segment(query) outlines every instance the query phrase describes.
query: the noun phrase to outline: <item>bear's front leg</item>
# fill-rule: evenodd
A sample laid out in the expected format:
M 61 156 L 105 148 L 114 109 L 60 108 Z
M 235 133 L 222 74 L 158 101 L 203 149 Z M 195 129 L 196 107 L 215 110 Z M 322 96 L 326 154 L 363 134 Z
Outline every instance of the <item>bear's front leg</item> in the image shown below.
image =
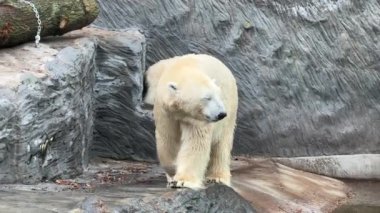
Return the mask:
M 179 152 L 177 156 L 176 167 L 176 173 L 171 184 L 171 188 L 184 187 L 195 189 L 199 189 L 203 188 L 203 181 L 205 173 L 208 163 L 210 154 L 211 144 L 211 127 L 207 126 L 203 126 L 199 127 L 188 124 L 181 124 L 181 146 Z
M 233 132 L 227 131 L 222 138 L 216 140 L 213 144 L 211 150 L 210 161 L 207 170 L 206 177 L 207 183 L 222 183 L 228 186 L 232 185 L 231 184 L 231 175 L 230 168 L 231 152 L 233 140 Z
M 168 137 L 168 135 L 162 136 L 160 133 L 156 132 L 157 153 L 161 168 L 163 168 L 164 169 L 168 184 L 172 181 L 176 171 L 175 170 L 175 159 L 176 159 L 179 146 L 179 139 L 176 141 L 174 137 Z
M 160 165 L 164 170 L 167 178 L 168 184 L 172 181 L 174 176 L 176 172 L 175 165 L 175 161 L 177 157 L 177 153 L 179 152 L 180 144 L 180 132 L 179 123 L 171 118 L 171 117 L 164 113 L 156 113 L 156 130 L 155 132 L 157 153 Z

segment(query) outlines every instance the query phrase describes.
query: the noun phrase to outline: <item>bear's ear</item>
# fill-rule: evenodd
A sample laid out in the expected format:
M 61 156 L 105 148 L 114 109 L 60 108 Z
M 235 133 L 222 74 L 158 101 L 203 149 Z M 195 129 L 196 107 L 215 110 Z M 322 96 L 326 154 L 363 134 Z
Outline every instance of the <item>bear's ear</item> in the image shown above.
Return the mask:
M 168 85 L 169 90 L 173 92 L 176 92 L 178 90 L 177 85 L 175 82 L 169 82 Z

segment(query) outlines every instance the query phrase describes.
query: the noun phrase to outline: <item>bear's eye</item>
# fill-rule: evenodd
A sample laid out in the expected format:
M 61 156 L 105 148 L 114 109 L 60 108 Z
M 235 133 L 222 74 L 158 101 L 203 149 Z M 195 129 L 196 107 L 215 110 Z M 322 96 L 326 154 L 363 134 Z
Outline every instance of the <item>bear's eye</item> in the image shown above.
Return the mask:
M 204 100 L 209 101 L 213 98 L 211 96 L 207 96 L 203 98 Z

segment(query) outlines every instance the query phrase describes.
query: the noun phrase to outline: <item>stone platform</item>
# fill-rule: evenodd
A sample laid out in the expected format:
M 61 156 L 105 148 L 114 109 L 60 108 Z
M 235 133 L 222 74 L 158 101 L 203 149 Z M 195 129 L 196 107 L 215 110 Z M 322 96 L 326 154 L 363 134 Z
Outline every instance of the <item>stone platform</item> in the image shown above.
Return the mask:
M 274 162 L 269 159 L 250 159 L 242 157 L 236 157 L 232 165 L 233 173 L 233 190 L 218 186 L 208 186 L 208 189 L 197 192 L 187 189 L 166 189 L 166 181 L 163 171 L 156 164 L 139 162 L 117 161 L 106 159 L 95 159 L 91 162 L 88 170 L 82 175 L 73 179 L 58 179 L 53 182 L 42 183 L 35 185 L 24 185 L 14 184 L 0 185 L 0 212 L 6 210 L 10 213 L 28 209 L 30 213 L 61 212 L 86 212 L 104 209 L 108 212 L 120 212 L 138 207 L 141 212 L 161 211 L 186 208 L 191 212 L 199 212 L 201 206 L 205 210 L 209 208 L 210 212 L 219 212 L 223 209 L 228 212 L 330 212 L 337 207 L 347 202 L 356 188 L 352 188 L 344 182 L 334 179 L 293 169 Z M 213 193 L 218 193 L 217 198 L 213 198 Z M 246 203 L 252 204 L 249 208 Z

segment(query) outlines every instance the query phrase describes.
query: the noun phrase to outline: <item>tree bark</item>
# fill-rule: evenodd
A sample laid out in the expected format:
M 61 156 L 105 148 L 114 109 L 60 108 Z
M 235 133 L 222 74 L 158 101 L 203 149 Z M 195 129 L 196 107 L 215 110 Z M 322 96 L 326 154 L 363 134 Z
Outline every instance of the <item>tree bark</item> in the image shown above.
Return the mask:
M 96 0 L 48 0 L 35 0 L 31 1 L 36 7 L 40 16 L 42 29 L 41 33 L 41 37 L 48 36 L 60 35 L 86 26 L 93 22 L 99 13 L 98 5 Z M 0 0 L 0 47 L 8 47 L 35 40 L 38 26 L 36 16 L 31 6 L 18 0 Z

